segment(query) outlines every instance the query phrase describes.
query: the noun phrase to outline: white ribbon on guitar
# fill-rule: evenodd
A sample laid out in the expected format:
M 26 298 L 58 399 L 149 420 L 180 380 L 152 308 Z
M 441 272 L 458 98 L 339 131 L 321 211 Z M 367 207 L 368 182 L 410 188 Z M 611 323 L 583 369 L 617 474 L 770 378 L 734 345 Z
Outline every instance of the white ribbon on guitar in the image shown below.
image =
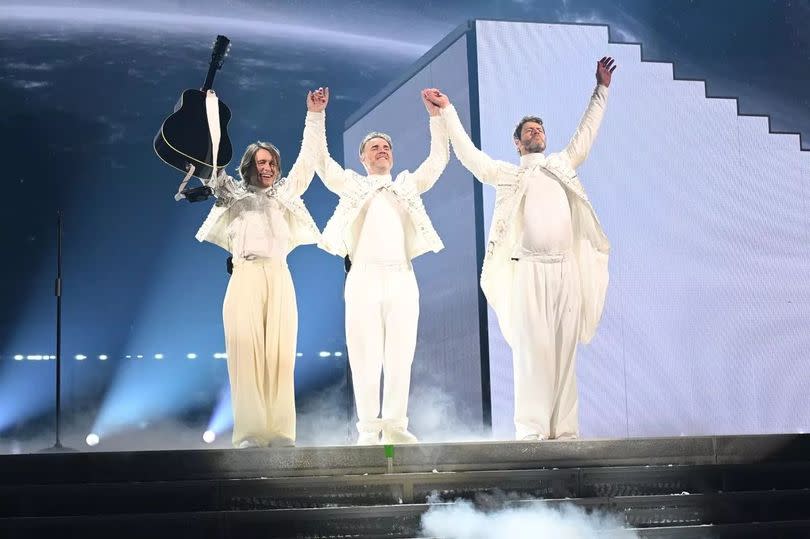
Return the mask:
M 210 137 L 212 142 L 212 172 L 208 181 L 215 179 L 217 174 L 217 168 L 218 150 L 221 137 L 219 110 L 219 102 L 214 90 L 207 90 L 205 105 Z M 182 193 L 196 169 L 193 164 L 189 164 L 189 168 L 185 176 L 179 185 L 175 200 L 178 201 L 186 197 Z M 205 179 L 200 178 L 204 186 L 207 183 Z

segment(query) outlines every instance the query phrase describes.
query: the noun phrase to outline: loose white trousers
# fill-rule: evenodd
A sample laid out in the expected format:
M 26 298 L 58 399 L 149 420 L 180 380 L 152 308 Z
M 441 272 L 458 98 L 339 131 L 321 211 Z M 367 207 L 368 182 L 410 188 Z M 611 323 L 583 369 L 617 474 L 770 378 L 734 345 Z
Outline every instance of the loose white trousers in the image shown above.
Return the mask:
M 522 439 L 530 434 L 543 439 L 578 437 L 578 398 L 576 384 L 575 355 L 579 329 L 581 304 L 578 273 L 573 255 L 568 252 L 560 255 L 538 255 L 521 258 L 516 264 L 512 291 L 513 355 L 516 439 Z
M 290 273 L 285 261 L 279 258 L 236 261 L 225 295 L 223 311 L 227 358 L 234 422 L 232 442 L 236 446 L 245 439 L 264 445 L 279 440 L 294 441 L 296 424 L 294 392 L 294 372 L 298 319 L 295 291 Z
M 354 264 L 347 277 L 344 295 L 346 306 L 346 336 L 358 418 L 358 431 L 365 432 L 379 430 L 381 373 L 384 375 L 382 406 L 382 420 L 393 428 L 407 428 L 407 412 L 411 370 L 416 344 L 419 309 L 419 293 L 417 283 L 410 264 Z

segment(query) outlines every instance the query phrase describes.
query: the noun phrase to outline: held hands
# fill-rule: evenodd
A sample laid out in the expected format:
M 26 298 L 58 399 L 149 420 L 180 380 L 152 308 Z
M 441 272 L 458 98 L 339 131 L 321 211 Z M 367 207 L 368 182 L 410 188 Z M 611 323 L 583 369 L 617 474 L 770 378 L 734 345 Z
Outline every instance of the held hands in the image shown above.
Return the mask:
M 429 96 L 430 89 L 424 89 L 421 93 L 421 97 L 424 104 L 430 116 L 438 116 L 440 113 L 440 108 L 435 104 L 431 100 Z
M 329 87 L 324 88 L 322 87 L 315 91 L 309 91 L 307 95 L 307 110 L 310 112 L 323 112 L 328 104 L 329 96 Z
M 422 90 L 422 98 L 426 107 L 431 115 L 439 115 L 440 109 L 444 108 L 450 104 L 449 98 L 438 89 L 434 88 L 430 88 Z M 432 112 L 435 110 L 435 114 Z
M 606 87 L 609 87 L 611 82 L 612 74 L 618 66 L 614 64 L 614 59 L 611 57 L 604 57 L 597 62 L 596 79 L 597 83 Z

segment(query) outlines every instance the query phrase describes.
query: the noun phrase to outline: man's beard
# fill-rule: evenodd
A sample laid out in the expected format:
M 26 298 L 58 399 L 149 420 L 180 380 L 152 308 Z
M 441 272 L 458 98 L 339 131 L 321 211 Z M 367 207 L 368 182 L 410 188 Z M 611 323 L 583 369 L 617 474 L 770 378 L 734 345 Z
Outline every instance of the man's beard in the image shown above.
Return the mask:
M 528 143 L 524 143 L 523 146 L 526 153 L 540 153 L 545 152 L 546 146 L 545 142 L 536 142 L 536 143 L 529 141 Z

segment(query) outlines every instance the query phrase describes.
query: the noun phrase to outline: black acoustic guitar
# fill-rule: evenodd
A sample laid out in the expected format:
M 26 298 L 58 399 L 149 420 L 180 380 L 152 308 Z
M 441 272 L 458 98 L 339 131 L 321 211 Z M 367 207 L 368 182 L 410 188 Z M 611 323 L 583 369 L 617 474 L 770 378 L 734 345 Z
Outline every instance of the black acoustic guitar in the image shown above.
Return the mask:
M 230 41 L 226 36 L 218 35 L 213 47 L 212 55 L 207 76 L 201 90 L 188 89 L 183 92 L 171 115 L 164 121 L 154 140 L 154 149 L 158 156 L 169 165 L 185 173 L 194 167 L 192 175 L 204 180 L 211 179 L 213 171 L 213 148 L 206 109 L 206 96 L 213 83 L 216 72 L 221 68 L 230 46 Z M 225 103 L 218 101 L 219 111 L 220 136 L 216 164 L 218 170 L 224 168 L 232 159 L 232 145 L 227 133 L 227 126 L 232 114 Z

